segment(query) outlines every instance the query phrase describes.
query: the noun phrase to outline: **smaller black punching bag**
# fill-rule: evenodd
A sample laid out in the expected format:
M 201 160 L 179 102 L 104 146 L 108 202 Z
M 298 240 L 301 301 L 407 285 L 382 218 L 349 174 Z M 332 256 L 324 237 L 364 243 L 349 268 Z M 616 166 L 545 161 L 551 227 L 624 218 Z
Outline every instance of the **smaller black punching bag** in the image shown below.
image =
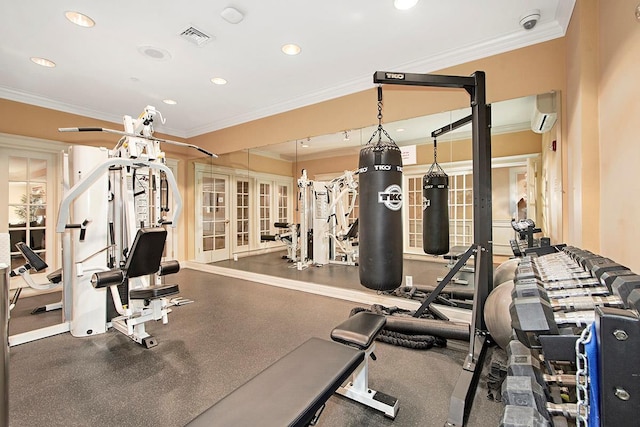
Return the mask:
M 438 170 L 434 170 L 433 166 L 423 178 L 423 249 L 425 253 L 433 255 L 441 255 L 449 252 L 449 245 L 448 186 L 448 177 L 439 166 L 436 164 Z

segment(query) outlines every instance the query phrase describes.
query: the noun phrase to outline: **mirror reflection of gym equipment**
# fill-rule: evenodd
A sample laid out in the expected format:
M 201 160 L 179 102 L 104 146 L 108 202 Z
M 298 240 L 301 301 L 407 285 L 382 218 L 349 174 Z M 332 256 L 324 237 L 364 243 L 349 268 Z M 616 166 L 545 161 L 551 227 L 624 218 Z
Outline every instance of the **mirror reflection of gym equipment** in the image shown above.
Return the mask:
M 607 49 L 614 44 L 609 5 L 592 14 L 580 3 L 565 42 L 548 44 L 562 52 L 542 67 L 524 57 L 533 73 L 512 62 L 511 52 L 482 60 L 461 71 L 490 68 L 495 99 L 560 88 L 535 98 L 541 107 L 549 97 L 555 106 L 531 126 L 545 125 L 565 101 L 562 124 L 538 139 L 539 152 L 504 152 L 490 126 L 492 105 L 484 105 L 484 72 L 461 76 L 377 72 L 374 79 L 378 93 L 378 126 L 368 143 L 360 132 L 359 162 L 337 153 L 322 166 L 301 153 L 319 137 L 296 129 L 293 119 L 273 134 L 295 139 L 295 157 L 269 165 L 252 144 L 229 162 L 158 151 L 173 140 L 151 137 L 131 118 L 134 129 L 74 128 L 76 132 L 104 131 L 122 136 L 115 149 L 107 150 L 64 139 L 67 163 L 54 136 L 51 148 L 25 130 L 26 139 L 0 134 L 0 176 L 9 180 L 9 233 L 0 235 L 0 246 L 9 248 L 0 283 L 13 299 L 0 305 L 4 339 L 11 347 L 11 395 L 8 374 L 9 345 L 3 355 L 1 412 L 8 425 L 8 397 L 12 400 L 12 423 L 63 425 L 128 425 L 132 424 L 197 425 L 477 425 L 630 425 L 637 416 L 635 364 L 640 288 L 639 277 L 613 257 L 609 211 L 594 214 L 599 227 L 590 241 L 588 207 L 611 198 L 598 194 L 593 201 L 580 198 L 595 187 L 578 170 L 589 163 L 592 148 L 611 147 L 618 156 L 629 144 L 614 147 L 601 132 L 581 146 L 574 125 L 597 118 L 601 129 L 612 122 L 604 111 L 612 104 L 601 76 L 593 76 L 603 122 L 573 82 L 589 75 L 579 68 L 591 39 L 578 29 L 598 18 L 606 32 L 597 27 L 597 62 L 611 75 L 621 77 Z M 423 141 L 398 142 L 389 112 L 402 111 L 397 117 L 411 117 L 410 104 L 393 102 L 414 90 L 399 85 L 437 86 L 436 98 L 456 88 L 468 93 L 473 110 L 472 155 L 456 157 L 464 148 L 451 133 L 434 135 L 433 128 L 453 128 L 460 118 L 451 113 L 436 125 L 423 128 Z M 542 16 L 534 11 L 521 17 L 520 26 L 530 32 Z M 602 150 L 596 156 L 603 183 L 612 157 Z M 244 144 L 235 130 L 205 135 L 228 140 L 242 148 Z M 610 253 L 611 259 L 563 242 L 558 236 Z M 310 132 L 336 131 L 332 113 Z M 27 336 L 25 324 L 46 326 L 56 316 L 63 321 Z M 152 106 L 136 120 L 153 121 Z M 17 162 L 23 162 L 25 179 L 15 176 Z M 521 71 L 508 90 L 511 67 Z M 536 49 L 525 51 L 535 59 L 548 59 Z M 165 261 L 171 249 L 184 261 Z M 430 96 L 431 90 L 417 90 L 416 100 Z M 45 127 L 38 107 L 32 117 Z M 348 140 L 358 130 L 340 130 Z M 574 211 L 580 221 L 561 219 Z M 180 217 L 181 191 L 186 214 Z M 260 124 L 283 124 L 270 118 Z M 100 189 L 86 197 L 95 182 Z M 193 301 L 178 299 L 178 290 Z M 354 112 L 358 127 L 365 122 Z

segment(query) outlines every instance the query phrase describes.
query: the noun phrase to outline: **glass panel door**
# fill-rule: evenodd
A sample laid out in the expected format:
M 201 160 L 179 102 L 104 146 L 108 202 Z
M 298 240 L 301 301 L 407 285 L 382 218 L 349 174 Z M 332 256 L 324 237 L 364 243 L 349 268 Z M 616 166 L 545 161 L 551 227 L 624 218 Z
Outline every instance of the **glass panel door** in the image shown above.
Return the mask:
M 229 240 L 229 195 L 228 176 L 200 172 L 198 179 L 198 203 L 196 215 L 200 217 L 196 221 L 199 226 L 197 236 L 196 257 L 199 262 L 212 262 L 229 259 L 230 255 Z

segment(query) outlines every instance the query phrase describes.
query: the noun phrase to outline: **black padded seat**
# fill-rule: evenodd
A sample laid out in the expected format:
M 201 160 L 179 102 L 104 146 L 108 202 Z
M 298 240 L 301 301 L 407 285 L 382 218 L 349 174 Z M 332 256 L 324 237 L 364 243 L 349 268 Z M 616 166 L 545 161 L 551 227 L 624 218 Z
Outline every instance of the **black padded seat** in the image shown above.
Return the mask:
M 386 317 L 383 315 L 362 311 L 349 318 L 333 329 L 331 333 L 331 337 L 334 341 L 364 350 L 371 346 L 375 338 L 386 323 Z
M 364 360 L 365 352 L 333 342 L 316 338 L 311 338 L 257 375 L 204 412 L 189 423 L 189 427 L 244 426 L 279 427 L 290 426 L 307 426 L 327 400 Z
M 50 273 L 46 276 L 48 281 L 55 284 L 60 283 L 62 280 L 62 268 L 60 268 Z
M 147 288 L 135 289 L 129 291 L 129 295 L 130 299 L 148 300 L 152 300 L 172 295 L 179 293 L 179 288 L 178 284 L 171 284 L 167 285 L 159 285 L 151 286 Z

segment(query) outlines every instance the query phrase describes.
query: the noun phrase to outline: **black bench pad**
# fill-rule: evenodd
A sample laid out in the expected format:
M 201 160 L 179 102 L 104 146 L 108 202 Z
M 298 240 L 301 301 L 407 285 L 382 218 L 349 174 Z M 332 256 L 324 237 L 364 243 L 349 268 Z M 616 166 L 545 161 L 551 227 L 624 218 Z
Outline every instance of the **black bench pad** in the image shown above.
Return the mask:
M 307 341 L 280 359 L 191 421 L 188 427 L 213 426 L 259 426 L 263 427 L 306 426 L 326 401 L 364 360 L 364 352 L 341 344 L 317 338 L 312 338 Z
M 168 285 L 157 285 L 146 288 L 130 290 L 129 295 L 130 299 L 142 299 L 151 300 L 160 298 L 172 295 L 179 293 L 179 288 L 178 284 L 170 284 Z
M 372 343 L 377 335 L 386 323 L 386 317 L 383 315 L 362 311 L 349 318 L 332 330 L 331 337 L 334 341 L 362 349 L 368 348 Z

